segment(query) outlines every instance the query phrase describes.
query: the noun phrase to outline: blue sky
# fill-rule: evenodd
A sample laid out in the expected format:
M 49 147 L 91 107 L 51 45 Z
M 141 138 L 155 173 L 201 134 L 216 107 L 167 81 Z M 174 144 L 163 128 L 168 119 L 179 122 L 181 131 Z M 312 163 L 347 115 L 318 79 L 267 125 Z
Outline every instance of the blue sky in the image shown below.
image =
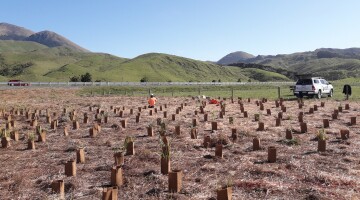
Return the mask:
M 156 52 L 172 54 L 202 60 L 216 61 L 227 54 L 236 51 L 244 51 L 256 55 L 270 55 L 308 51 L 323 47 L 339 48 L 360 47 L 360 28 L 359 24 L 360 14 L 360 1 L 356 0 L 232 0 L 180 0 L 176 1 L 160 0 L 65 0 L 58 1 L 43 0 L 1 0 L 0 22 L 6 22 L 27 28 L 34 31 L 51 30 L 64 36 L 83 47 L 95 52 L 103 52 L 126 58 L 132 58 L 145 53 Z

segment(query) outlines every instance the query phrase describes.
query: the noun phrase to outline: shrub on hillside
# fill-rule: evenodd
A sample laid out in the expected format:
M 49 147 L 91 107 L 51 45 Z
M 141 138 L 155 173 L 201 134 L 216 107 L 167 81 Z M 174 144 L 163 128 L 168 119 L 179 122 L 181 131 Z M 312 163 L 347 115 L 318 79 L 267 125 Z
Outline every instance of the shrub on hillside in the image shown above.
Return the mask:
M 70 82 L 92 82 L 92 77 L 90 73 L 86 73 L 80 76 L 81 77 L 77 76 L 74 76 L 70 78 Z

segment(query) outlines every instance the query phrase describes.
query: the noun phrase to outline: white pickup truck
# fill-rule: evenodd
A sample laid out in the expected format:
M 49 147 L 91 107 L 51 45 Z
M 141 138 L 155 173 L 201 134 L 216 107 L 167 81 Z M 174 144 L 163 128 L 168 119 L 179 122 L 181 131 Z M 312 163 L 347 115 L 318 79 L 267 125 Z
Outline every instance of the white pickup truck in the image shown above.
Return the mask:
M 305 96 L 321 98 L 324 95 L 331 97 L 333 96 L 333 87 L 329 82 L 324 79 L 320 77 L 314 77 L 310 78 L 302 78 L 297 81 L 294 90 L 294 95 L 299 98 L 301 98 Z

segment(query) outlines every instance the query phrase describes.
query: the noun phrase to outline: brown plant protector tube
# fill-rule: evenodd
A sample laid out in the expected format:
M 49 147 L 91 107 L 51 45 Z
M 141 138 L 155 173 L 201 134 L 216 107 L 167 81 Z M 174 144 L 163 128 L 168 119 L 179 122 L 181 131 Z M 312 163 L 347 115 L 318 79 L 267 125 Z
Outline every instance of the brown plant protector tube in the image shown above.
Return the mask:
M 111 171 L 111 185 L 114 186 L 119 186 L 123 185 L 123 178 L 122 167 L 120 166 L 114 166 Z
M 205 122 L 208 121 L 208 114 L 206 112 L 204 115 L 204 120 Z
M 356 125 L 356 117 L 351 117 L 350 120 L 350 125 Z
M 122 152 L 116 152 L 118 153 L 114 153 L 115 164 L 116 166 L 120 166 L 124 164 L 124 153 Z
M 260 149 L 260 139 L 258 138 L 254 138 L 253 141 L 253 151 L 261 150 Z
M 98 133 L 99 132 L 95 129 L 97 128 L 92 127 L 89 129 L 89 133 L 90 137 L 96 137 Z
M 1 140 L 2 148 L 7 148 L 11 146 L 10 142 L 10 138 L 8 137 L 2 137 Z
M 28 143 L 28 149 L 33 150 L 35 150 L 35 141 L 33 140 L 29 140 Z
M 290 140 L 293 139 L 292 133 L 291 129 L 286 129 L 286 139 Z
M 226 188 L 218 189 L 217 192 L 217 200 L 231 200 L 232 198 L 232 188 L 230 187 L 224 187 Z
M 195 127 L 197 126 L 197 119 L 195 118 L 196 119 L 192 119 L 192 126 Z
M 278 126 L 276 127 L 281 126 L 281 119 L 280 118 L 276 118 L 276 126 Z
M 77 151 L 77 155 L 76 153 L 77 157 L 77 163 L 85 163 L 85 153 L 84 148 L 80 147 Z
M 13 139 L 15 141 L 19 141 L 19 132 L 17 131 L 12 131 L 10 135 L 11 139 Z
M 321 152 L 325 152 L 326 150 L 326 140 L 323 140 L 319 139 L 318 142 L 318 151 Z
M 178 126 L 175 126 L 175 133 L 176 135 L 180 135 L 181 133 L 180 125 L 176 125 Z
M 182 171 L 180 170 L 175 170 L 170 172 L 169 171 L 168 180 L 168 186 L 169 192 L 174 193 L 179 193 L 182 187 Z
M 342 112 L 343 111 L 342 106 L 339 106 L 338 109 L 339 112 Z
M 44 130 L 42 130 L 40 134 L 38 136 L 38 141 L 41 142 L 46 142 L 46 131 Z
M 248 118 L 248 112 L 246 111 L 244 111 L 244 118 Z
M 150 138 L 151 137 L 154 135 L 153 131 L 153 127 L 152 126 L 148 126 L 150 127 L 147 127 L 147 134 Z
M 343 129 L 340 130 L 341 139 L 344 140 L 348 139 L 349 137 L 349 132 L 350 134 L 349 130 Z
M 268 149 L 268 162 L 272 163 L 276 162 L 276 158 L 277 156 L 276 152 L 276 148 L 272 146 L 271 145 Z
M 256 130 L 260 131 L 264 131 L 265 130 L 264 126 L 264 122 L 258 122 L 258 129 Z
M 126 149 L 126 155 L 135 155 L 134 142 L 128 142 Z
M 59 194 L 59 198 L 62 199 L 66 198 L 65 197 L 65 190 L 64 181 L 62 180 L 56 180 L 51 183 L 51 187 L 53 192 Z
M 161 174 L 167 174 L 169 173 L 171 169 L 170 164 L 170 158 L 167 156 L 163 157 L 165 156 L 161 156 Z
M 68 136 L 68 131 L 66 125 L 64 128 L 64 136 Z
M 76 164 L 75 160 L 72 160 L 68 161 L 65 165 L 65 175 L 68 176 L 76 176 Z
M 78 130 L 80 126 L 79 127 L 79 122 L 75 120 L 73 122 L 73 128 L 74 130 Z
M 271 109 L 267 109 L 267 115 L 271 115 Z
M 212 131 L 213 130 L 218 130 L 218 125 L 216 121 L 215 121 L 211 122 Z
M 122 128 L 126 128 L 127 127 L 127 123 L 126 119 L 122 120 L 121 121 Z
M 307 123 L 302 122 L 303 123 L 300 123 L 301 134 L 302 133 L 306 133 L 307 131 Z
M 345 104 L 345 110 L 349 110 L 350 108 L 349 104 Z
M 191 134 L 191 139 L 197 139 L 197 129 L 196 128 L 192 128 L 191 131 L 190 136 Z
M 211 139 L 209 135 L 205 137 L 204 138 L 203 145 L 206 149 L 207 148 L 211 146 Z
M 223 151 L 223 145 L 221 144 L 216 144 L 215 151 L 215 155 L 216 157 L 223 158 L 223 154 L 222 149 Z
M 323 119 L 323 128 L 329 128 L 329 120 L 327 119 Z

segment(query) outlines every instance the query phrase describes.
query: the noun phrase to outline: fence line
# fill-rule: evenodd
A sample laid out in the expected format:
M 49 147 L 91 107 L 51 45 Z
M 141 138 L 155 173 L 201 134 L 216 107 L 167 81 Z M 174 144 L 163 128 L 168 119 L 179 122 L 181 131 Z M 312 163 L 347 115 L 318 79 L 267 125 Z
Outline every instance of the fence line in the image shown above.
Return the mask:
M 21 86 L 25 84 L 29 84 L 29 86 L 50 87 L 61 87 L 76 86 L 80 87 L 87 86 L 224 86 L 235 85 L 233 86 L 240 85 L 273 85 L 277 86 L 284 85 L 294 85 L 294 82 L 16 82 L 14 83 L 10 83 L 16 86 Z M 8 82 L 0 82 L 0 86 L 10 86 Z

